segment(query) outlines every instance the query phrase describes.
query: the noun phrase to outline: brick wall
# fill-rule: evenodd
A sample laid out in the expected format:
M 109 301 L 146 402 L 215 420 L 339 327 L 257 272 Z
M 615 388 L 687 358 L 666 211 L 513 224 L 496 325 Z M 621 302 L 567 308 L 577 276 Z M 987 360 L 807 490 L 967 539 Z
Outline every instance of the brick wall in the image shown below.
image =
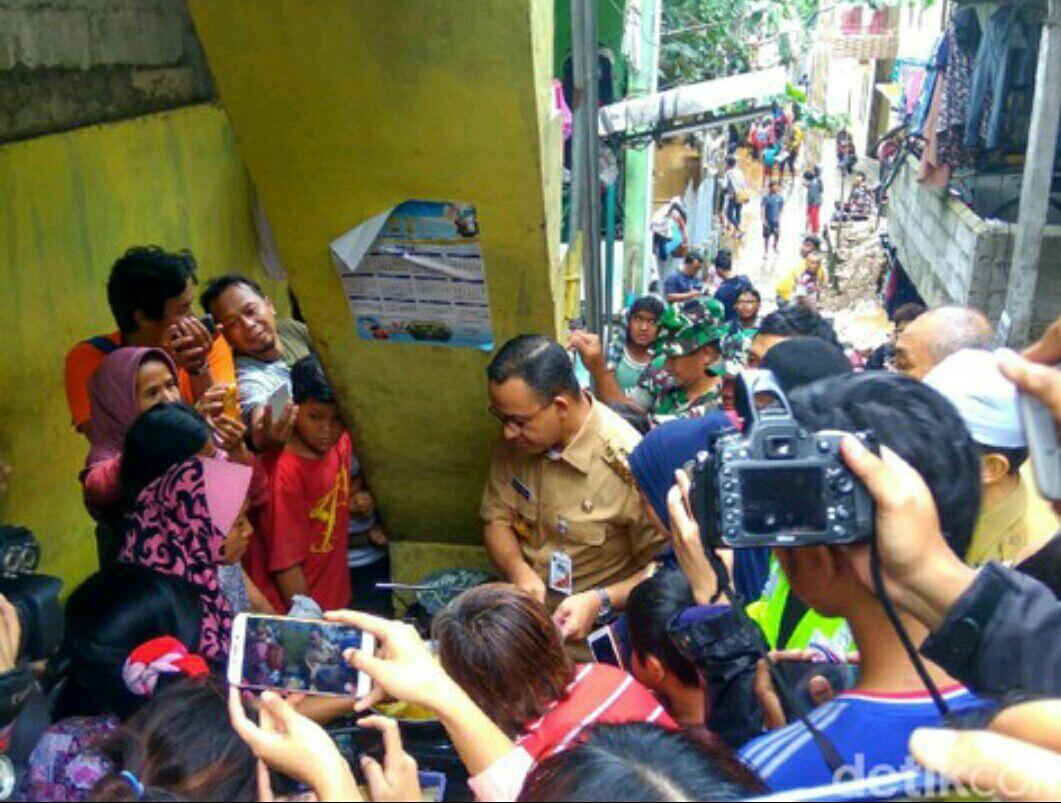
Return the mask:
M 214 99 L 216 93 L 184 0 L 0 0 L 0 142 L 22 139 L 90 124 L 122 119 Z
M 981 219 L 962 202 L 947 195 L 944 190 L 918 185 L 916 164 L 910 160 L 892 187 L 890 194 L 888 229 L 907 273 L 929 305 L 968 304 L 984 311 L 996 323 L 1004 308 L 1016 226 L 1001 221 Z M 1061 311 L 1061 226 L 1048 226 L 1043 244 L 1031 334 L 1036 338 Z

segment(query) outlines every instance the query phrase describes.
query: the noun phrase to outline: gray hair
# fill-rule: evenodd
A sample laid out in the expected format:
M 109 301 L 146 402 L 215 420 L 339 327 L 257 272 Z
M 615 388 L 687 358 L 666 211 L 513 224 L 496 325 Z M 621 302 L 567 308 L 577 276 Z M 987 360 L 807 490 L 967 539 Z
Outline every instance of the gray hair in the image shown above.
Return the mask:
M 927 344 L 929 352 L 937 364 L 958 351 L 966 349 L 993 350 L 996 345 L 995 333 L 989 320 L 981 311 L 971 307 L 952 305 L 931 309 L 918 319 L 918 326 L 932 326 L 932 336 Z

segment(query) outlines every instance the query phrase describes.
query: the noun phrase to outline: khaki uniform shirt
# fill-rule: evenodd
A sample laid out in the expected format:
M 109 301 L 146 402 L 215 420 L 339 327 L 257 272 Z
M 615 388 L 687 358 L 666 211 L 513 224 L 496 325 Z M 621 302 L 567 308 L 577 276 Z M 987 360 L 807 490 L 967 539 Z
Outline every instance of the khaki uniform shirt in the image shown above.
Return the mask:
M 1013 561 L 1032 544 L 1043 543 L 1058 531 L 1058 521 L 1050 506 L 1036 491 L 1030 465 L 1026 463 L 1021 472 L 1021 482 L 1014 491 L 989 510 L 981 510 L 966 556 L 966 564 L 981 565 L 991 561 Z
M 579 593 L 625 580 L 651 563 L 664 540 L 643 513 L 638 492 L 625 458 L 641 439 L 637 432 L 610 409 L 593 399 L 591 410 L 582 429 L 562 453 L 543 455 L 525 453 L 502 441 L 496 448 L 479 512 L 484 522 L 509 524 L 517 536 L 525 560 L 549 587 L 550 556 L 561 548 L 573 561 L 573 593 Z M 550 610 L 560 603 L 563 596 L 549 589 L 546 601 Z

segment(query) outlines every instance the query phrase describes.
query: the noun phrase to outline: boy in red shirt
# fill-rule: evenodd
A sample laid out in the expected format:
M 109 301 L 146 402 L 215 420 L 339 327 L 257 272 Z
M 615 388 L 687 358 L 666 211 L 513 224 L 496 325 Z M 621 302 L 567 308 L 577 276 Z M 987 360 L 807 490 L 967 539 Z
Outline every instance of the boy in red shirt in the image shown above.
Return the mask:
M 257 567 L 255 580 L 277 610 L 288 611 L 295 595 L 310 596 L 325 610 L 345 609 L 351 602 L 350 576 L 346 565 L 351 500 L 360 489 L 351 483 L 352 441 L 339 414 L 335 397 L 317 357 L 312 355 L 297 361 L 291 370 L 292 396 L 299 409 L 293 436 L 270 468 L 271 493 L 263 519 L 264 566 Z

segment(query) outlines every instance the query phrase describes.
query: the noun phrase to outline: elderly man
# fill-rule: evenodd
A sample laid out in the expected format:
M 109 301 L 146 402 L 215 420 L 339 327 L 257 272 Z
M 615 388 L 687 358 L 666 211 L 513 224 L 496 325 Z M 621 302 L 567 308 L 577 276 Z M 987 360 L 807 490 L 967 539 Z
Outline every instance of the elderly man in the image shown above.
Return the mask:
M 995 334 L 988 319 L 976 309 L 959 306 L 944 306 L 926 312 L 907 325 L 897 337 L 894 362 L 896 370 L 917 379 L 922 379 L 937 365 L 949 356 L 963 349 L 992 349 L 995 345 Z

